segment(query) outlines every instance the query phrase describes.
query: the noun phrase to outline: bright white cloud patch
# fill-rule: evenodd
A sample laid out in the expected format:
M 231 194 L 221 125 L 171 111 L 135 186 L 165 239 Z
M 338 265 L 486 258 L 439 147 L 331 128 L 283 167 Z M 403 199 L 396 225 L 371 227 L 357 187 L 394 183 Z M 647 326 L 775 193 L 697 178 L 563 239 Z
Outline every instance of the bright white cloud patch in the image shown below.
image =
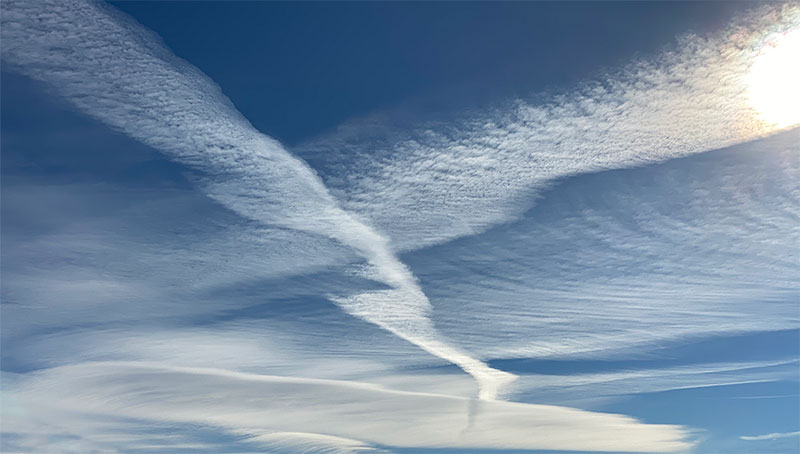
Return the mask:
M 800 26 L 788 31 L 776 34 L 767 38 L 752 67 L 748 78 L 750 97 L 750 101 L 761 117 L 768 123 L 781 128 L 800 124 L 800 84 L 796 81 L 800 80 Z
M 40 408 L 30 420 L 22 418 L 8 429 L 34 435 L 46 425 L 70 432 L 70 425 L 91 424 L 86 421 L 73 421 L 81 413 L 87 418 L 105 414 L 176 423 L 190 423 L 222 427 L 250 436 L 251 442 L 268 444 L 292 438 L 285 435 L 301 428 L 303 433 L 328 435 L 316 438 L 323 445 L 350 440 L 359 440 L 382 445 L 405 447 L 542 449 L 669 452 L 687 448 L 686 433 L 678 427 L 642 424 L 625 416 L 594 413 L 560 407 L 458 398 L 444 395 L 402 392 L 362 383 L 247 374 L 219 370 L 160 367 L 134 363 L 90 363 L 55 368 L 39 373 L 15 390 L 16 399 L 30 408 Z M 314 436 L 300 437 L 304 443 L 314 443 Z

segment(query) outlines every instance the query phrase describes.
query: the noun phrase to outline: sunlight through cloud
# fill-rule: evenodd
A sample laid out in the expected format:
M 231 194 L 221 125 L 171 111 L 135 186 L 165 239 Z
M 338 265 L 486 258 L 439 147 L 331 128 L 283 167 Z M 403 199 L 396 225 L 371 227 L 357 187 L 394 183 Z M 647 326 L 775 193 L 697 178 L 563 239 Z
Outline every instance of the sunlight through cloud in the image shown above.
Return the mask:
M 800 124 L 800 25 L 787 32 L 771 36 L 766 41 L 754 62 L 748 79 L 749 85 L 749 97 L 752 106 L 764 121 L 779 128 L 783 128 Z

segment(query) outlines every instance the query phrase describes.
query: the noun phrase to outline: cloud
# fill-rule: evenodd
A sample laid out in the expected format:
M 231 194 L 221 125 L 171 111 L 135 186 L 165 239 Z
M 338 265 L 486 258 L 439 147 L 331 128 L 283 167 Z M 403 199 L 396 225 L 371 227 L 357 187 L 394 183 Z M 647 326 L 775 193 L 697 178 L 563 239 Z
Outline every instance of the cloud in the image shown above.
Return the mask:
M 653 345 L 667 340 L 796 327 L 797 265 L 787 239 L 798 237 L 798 129 L 740 145 L 730 145 L 774 133 L 747 105 L 741 82 L 766 32 L 796 24 L 798 12 L 792 5 L 761 8 L 717 36 L 682 38 L 679 49 L 640 61 L 565 94 L 543 95 L 543 103 L 525 100 L 426 124 L 392 128 L 372 119 L 300 149 L 323 178 L 277 143 L 254 130 L 209 79 L 167 51 L 157 39 L 106 6 L 80 3 L 3 3 L 3 62 L 50 84 L 82 111 L 192 167 L 205 193 L 251 223 L 216 206 L 195 217 L 196 196 L 177 192 L 127 204 L 100 221 L 86 208 L 70 223 L 4 247 L 4 362 L 31 372 L 10 378 L 3 409 L 26 408 L 25 416 L 4 417 L 4 437 L 35 453 L 57 441 L 63 452 L 115 452 L 117 447 L 218 449 L 218 445 L 189 437 L 167 440 L 149 426 L 221 428 L 231 436 L 225 447 L 352 452 L 380 445 L 430 447 L 673 451 L 689 446 L 685 428 L 642 424 L 630 418 L 542 405 L 470 400 L 476 385 L 398 338 L 461 366 L 478 379 L 481 397 L 492 399 L 511 378 L 479 361 L 501 358 L 604 357 L 615 354 L 653 354 Z M 517 397 L 555 403 L 698 386 L 716 386 L 791 377 L 794 362 L 721 362 L 712 356 L 706 365 L 560 376 L 526 375 L 517 383 Z M 129 198 L 103 187 L 25 187 L 3 205 L 38 221 L 79 198 L 98 210 Z M 324 294 L 346 311 L 398 335 L 386 337 L 373 326 L 315 305 Z M 360 273 L 342 272 L 358 255 L 370 263 Z M 185 205 L 187 224 L 163 222 Z M 394 249 L 406 250 L 401 263 Z
M 776 439 L 785 438 L 800 437 L 800 430 L 795 432 L 783 433 L 773 433 L 755 436 L 741 436 L 740 440 L 753 441 L 772 440 Z
M 221 427 L 226 432 L 245 437 L 282 432 L 322 433 L 365 443 L 392 444 L 382 438 L 363 438 L 376 431 L 372 426 L 361 427 L 362 421 L 385 420 L 384 412 L 393 415 L 385 424 L 395 428 L 394 417 L 407 421 L 402 424 L 446 424 L 438 419 L 430 422 L 423 412 L 438 414 L 436 399 L 419 401 L 413 396 L 460 396 L 464 402 L 474 395 L 475 383 L 454 370 L 440 369 L 423 355 L 399 349 L 390 336 L 376 337 L 351 327 L 327 333 L 326 340 L 309 331 L 313 326 L 295 322 L 284 327 L 269 321 L 253 321 L 194 328 L 178 327 L 156 331 L 141 329 L 100 331 L 93 329 L 50 334 L 22 347 L 13 347 L 18 356 L 39 358 L 38 371 L 23 374 L 3 388 L 34 420 L 29 424 L 41 428 L 41 432 L 70 434 L 94 441 L 94 433 L 109 431 L 95 427 L 92 422 L 66 426 L 56 424 L 59 420 L 73 421 L 78 417 L 71 413 L 89 408 L 43 390 L 74 390 L 75 398 L 89 401 L 109 399 L 128 402 L 124 408 L 103 407 L 102 414 L 144 421 L 151 425 Z M 627 364 L 604 372 L 548 375 L 528 372 L 521 375 L 514 389 L 517 400 L 590 408 L 614 398 L 638 394 L 690 388 L 790 380 L 796 377 L 797 359 L 718 363 L 648 368 Z M 314 399 L 302 400 L 303 390 L 281 391 L 270 388 L 251 390 L 237 380 L 222 381 L 216 386 L 222 395 L 229 388 L 246 388 L 232 400 L 248 402 L 256 397 L 283 402 L 299 417 L 285 420 L 285 425 L 242 426 L 238 423 L 217 421 L 219 415 L 239 414 L 244 410 L 207 405 L 201 396 L 196 407 L 186 409 L 192 419 L 163 419 L 161 408 L 140 412 L 129 407 L 150 407 L 149 399 L 161 401 L 174 392 L 172 387 L 162 388 L 158 384 L 163 378 L 142 379 L 128 368 L 161 371 L 204 372 L 208 365 L 224 369 L 209 373 L 245 377 L 267 377 L 301 382 L 309 377 L 323 378 L 315 382 L 374 387 L 387 391 L 397 391 L 418 413 L 408 414 L 394 408 L 379 394 L 357 398 L 338 388 L 329 391 L 344 400 L 364 403 L 352 414 L 353 420 L 343 419 L 340 414 L 329 414 L 324 400 L 318 405 Z M 191 386 L 192 379 L 175 378 L 183 390 L 162 404 L 179 410 L 190 395 L 206 396 L 209 388 Z M 341 421 L 335 432 L 321 431 L 304 416 L 305 412 L 313 413 L 321 425 L 327 416 Z M 116 386 L 118 376 L 130 376 L 127 387 L 108 389 L 100 383 Z M 264 403 L 260 411 L 284 415 L 288 410 Z M 449 424 L 459 425 L 469 417 L 454 410 Z M 486 407 L 480 405 L 474 413 L 478 421 L 483 420 Z M 298 439 L 275 437 L 287 446 Z M 110 439 L 107 446 L 128 446 Z M 252 421 L 266 421 L 261 416 L 244 417 Z M 47 418 L 56 422 L 44 424 L 35 418 Z M 132 428 L 119 429 L 120 433 L 136 433 Z M 523 432 L 537 431 L 532 422 Z M 197 418 L 208 417 L 215 421 L 198 422 Z M 29 430 L 25 439 L 35 439 L 35 434 Z M 531 406 L 530 411 L 539 415 L 540 410 Z M 480 442 L 468 437 L 464 443 Z M 575 426 L 586 422 L 576 418 Z M 494 427 L 492 433 L 506 433 Z M 335 409 L 343 404 L 330 404 Z
M 138 140 L 203 173 L 205 189 L 210 196 L 244 217 L 265 223 L 330 237 L 356 250 L 371 265 L 365 275 L 389 286 L 388 290 L 333 298 L 346 312 L 374 323 L 433 354 L 456 364 L 474 377 L 481 384 L 481 398 L 494 399 L 502 385 L 513 380 L 512 375 L 491 368 L 441 339 L 428 317 L 430 304 L 410 270 L 394 255 L 388 239 L 341 207 L 311 168 L 290 154 L 276 141 L 256 131 L 212 82 L 198 70 L 170 53 L 157 37 L 105 5 L 81 2 L 6 2 L 2 19 L 3 57 L 5 62 L 28 76 L 47 82 L 82 111 Z
M 642 424 L 626 416 L 589 412 L 553 406 L 477 400 L 443 395 L 390 390 L 377 385 L 356 382 L 249 374 L 216 369 L 168 367 L 141 363 L 83 363 L 39 371 L 14 386 L 14 397 L 28 408 L 38 408 L 30 420 L 19 418 L 4 428 L 10 432 L 35 434 L 42 427 L 55 427 L 69 434 L 71 425 L 82 426 L 92 423 L 87 418 L 102 420 L 103 415 L 178 424 L 193 424 L 224 428 L 238 435 L 250 434 L 250 441 L 271 443 L 286 439 L 288 433 L 318 434 L 322 442 L 329 445 L 331 440 L 359 440 L 363 444 L 403 447 L 443 448 L 593 450 L 622 452 L 635 451 L 667 452 L 688 448 L 687 432 L 676 426 Z M 472 417 L 467 408 L 477 405 L 477 411 Z
M 800 7 L 786 4 L 755 8 L 727 28 L 709 36 L 686 35 L 661 53 L 637 60 L 577 86 L 499 104 L 492 109 L 456 113 L 443 112 L 424 122 L 416 119 L 432 116 L 412 107 L 358 119 L 331 134 L 298 147 L 296 152 L 308 160 L 347 208 L 359 213 L 389 235 L 400 250 L 412 250 L 479 233 L 494 225 L 513 221 L 532 206 L 541 190 L 566 177 L 605 170 L 640 166 L 726 147 L 772 133 L 777 129 L 761 120 L 748 98 L 748 74 L 771 32 L 784 31 L 800 25 Z
M 3 211 L 6 218 L 3 234 L 3 314 L 15 323 L 4 323 L 2 337 L 6 340 L 40 330 L 62 329 L 85 324 L 126 323 L 158 323 L 165 320 L 205 320 L 240 311 L 244 308 L 312 292 L 312 285 L 301 282 L 291 285 L 287 282 L 292 276 L 334 271 L 358 258 L 351 250 L 330 239 L 300 231 L 262 225 L 244 220 L 191 189 L 142 190 L 121 184 L 38 184 L 11 182 L 4 180 Z M 317 286 L 314 292 L 343 292 L 352 289 L 357 279 L 339 278 L 340 285 Z
M 4 59 L 32 77 L 48 81 L 82 110 L 204 173 L 207 193 L 243 216 L 269 224 L 326 236 L 353 248 L 370 263 L 364 274 L 390 288 L 350 295 L 330 295 L 346 312 L 370 321 L 440 357 L 456 363 L 482 383 L 482 397 L 492 398 L 512 376 L 491 368 L 443 340 L 429 320 L 430 303 L 407 266 L 398 260 L 388 239 L 367 225 L 375 224 L 403 248 L 414 248 L 477 232 L 519 216 L 530 205 L 531 193 L 564 176 L 656 162 L 725 146 L 771 132 L 748 108 L 742 83 L 766 29 L 785 29 L 797 23 L 799 10 L 790 6 L 758 9 L 715 37 L 683 37 L 680 51 L 666 51 L 653 59 L 636 62 L 602 79 L 535 105 L 521 101 L 488 113 L 365 137 L 360 129 L 308 145 L 302 152 L 320 167 L 323 176 L 343 200 L 344 210 L 309 167 L 286 152 L 278 143 L 254 130 L 213 83 L 191 66 L 171 55 L 156 39 L 107 7 L 57 4 L 46 11 L 33 4 L 8 3 L 4 17 Z M 75 27 L 69 23 L 91 18 L 91 25 Z M 356 158 L 360 165 L 348 165 Z
M 538 402 L 557 402 L 570 405 L 581 406 L 596 400 L 604 400 L 639 394 L 755 383 L 763 383 L 796 379 L 798 360 L 793 358 L 775 361 L 731 362 L 726 363 L 710 362 L 706 364 L 656 368 L 623 369 L 606 372 L 563 375 L 527 374 L 522 376 L 516 386 L 519 394 Z
M 319 434 L 296 432 L 283 432 L 279 433 L 270 433 L 262 435 L 251 435 L 246 440 L 280 452 L 288 452 L 300 454 L 324 454 L 328 453 L 332 454 L 343 453 L 348 454 L 366 452 L 385 452 L 355 440 Z
M 800 166 L 796 157 L 800 150 L 800 128 L 763 139 L 664 163 L 565 179 L 541 194 L 535 206 L 516 221 L 476 235 L 404 255 L 404 260 L 413 268 L 436 307 L 432 316 L 441 333 L 483 358 L 592 358 L 659 355 L 658 348 L 666 343 L 689 342 L 699 338 L 724 337 L 738 333 L 795 329 L 800 321 L 796 307 L 800 278 L 795 246 L 800 236 Z

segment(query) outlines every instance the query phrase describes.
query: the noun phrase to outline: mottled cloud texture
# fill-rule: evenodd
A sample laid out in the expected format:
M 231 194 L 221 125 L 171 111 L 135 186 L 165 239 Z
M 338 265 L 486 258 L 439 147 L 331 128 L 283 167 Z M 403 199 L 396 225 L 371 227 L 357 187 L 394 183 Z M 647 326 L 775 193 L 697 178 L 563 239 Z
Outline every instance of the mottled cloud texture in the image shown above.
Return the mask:
M 644 165 L 724 147 L 761 137 L 775 131 L 776 127 L 765 122 L 749 103 L 749 72 L 769 35 L 797 28 L 800 21 L 798 9 L 790 5 L 758 10 L 712 36 L 683 36 L 673 47 L 654 57 L 637 61 L 566 92 L 545 93 L 532 100 L 519 99 L 488 111 L 464 113 L 457 117 L 398 127 L 393 124 L 407 122 L 402 115 L 382 114 L 343 126 L 336 133 L 301 146 L 297 152 L 313 163 L 335 195 L 344 200 L 344 206 L 363 214 L 404 249 L 412 249 L 482 232 L 491 226 L 514 219 L 531 206 L 532 195 L 556 181 L 571 175 Z
M 3 17 L 3 59 L 26 74 L 49 83 L 83 111 L 140 141 L 162 151 L 172 158 L 203 172 L 207 177 L 204 187 L 209 195 L 243 216 L 262 222 L 327 236 L 355 249 L 370 265 L 367 275 L 390 288 L 334 300 L 350 313 L 370 321 L 438 356 L 457 364 L 481 382 L 481 398 L 493 399 L 501 386 L 513 380 L 512 375 L 492 369 L 441 339 L 427 317 L 430 305 L 411 272 L 393 253 L 386 238 L 340 207 L 311 168 L 289 153 L 276 141 L 256 131 L 212 82 L 195 68 L 171 54 L 156 37 L 103 5 L 80 2 L 7 2 Z
M 216 442 L 191 438 L 189 427 L 223 432 L 236 447 L 291 452 L 359 452 L 393 447 L 675 452 L 692 447 L 690 428 L 643 423 L 627 416 L 500 400 L 517 392 L 553 404 L 605 396 L 781 379 L 796 368 L 796 361 L 715 362 L 558 376 L 507 373 L 487 364 L 496 359 L 588 357 L 631 351 L 659 341 L 797 327 L 798 267 L 785 241 L 798 238 L 800 168 L 797 161 L 799 128 L 782 131 L 761 119 L 748 102 L 747 74 L 767 36 L 799 26 L 800 9 L 789 4 L 757 8 L 711 36 L 686 36 L 660 54 L 619 68 L 573 89 L 500 104 L 491 110 L 446 115 L 423 124 L 408 124 L 387 113 L 360 120 L 292 150 L 256 131 L 206 75 L 171 53 L 156 36 L 107 5 L 82 2 L 3 2 L 2 53 L 4 67 L 42 82 L 79 111 L 193 169 L 203 193 L 226 208 L 215 231 L 201 215 L 185 213 L 198 226 L 177 240 L 148 233 L 152 253 L 122 225 L 140 215 L 132 208 L 106 223 L 84 221 L 79 232 L 65 228 L 3 251 L 4 257 L 26 266 L 4 277 L 4 298 L 37 303 L 3 309 L 21 323 L 11 328 L 12 359 L 28 364 L 29 372 L 3 375 L 4 449 L 27 452 L 114 452 L 141 449 L 219 451 Z M 201 330 L 162 319 L 228 315 L 266 301 L 314 316 L 221 321 Z M 29 189 L 5 202 L 19 212 L 35 212 L 29 201 L 93 200 L 96 190 L 74 186 Z M 147 213 L 165 213 L 192 195 L 163 193 L 135 208 Z M 471 374 L 420 373 L 421 368 L 442 366 L 442 359 Z

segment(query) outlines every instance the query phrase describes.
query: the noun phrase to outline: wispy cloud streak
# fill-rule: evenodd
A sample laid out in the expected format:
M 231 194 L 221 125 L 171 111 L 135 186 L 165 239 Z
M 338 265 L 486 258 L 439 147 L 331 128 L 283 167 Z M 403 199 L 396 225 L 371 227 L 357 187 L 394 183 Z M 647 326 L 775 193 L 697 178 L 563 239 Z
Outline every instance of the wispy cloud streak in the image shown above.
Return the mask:
M 772 440 L 776 439 L 785 438 L 800 437 L 800 431 L 794 431 L 796 432 L 782 433 L 773 433 L 761 435 L 753 436 L 741 436 L 739 439 L 747 441 L 755 441 Z
M 359 252 L 371 264 L 368 276 L 389 286 L 388 290 L 335 299 L 345 311 L 374 323 L 440 357 L 456 364 L 475 377 L 481 386 L 480 398 L 493 399 L 502 384 L 514 380 L 512 375 L 493 369 L 442 340 L 428 318 L 430 304 L 410 270 L 394 255 L 388 239 L 347 211 L 341 208 L 312 169 L 289 153 L 276 141 L 258 132 L 235 108 L 215 84 L 194 67 L 171 54 L 158 38 L 105 5 L 81 2 L 9 2 L 3 4 L 2 31 L 2 58 L 21 72 L 49 84 L 81 110 L 132 137 L 203 173 L 206 190 L 210 196 L 247 218 L 333 238 Z
M 118 415 L 177 424 L 197 424 L 223 428 L 270 447 L 284 442 L 301 447 L 318 444 L 326 445 L 335 453 L 373 444 L 398 447 L 512 449 L 544 449 L 628 452 L 673 452 L 688 448 L 687 431 L 678 426 L 641 423 L 627 416 L 591 412 L 555 406 L 469 399 L 438 394 L 390 390 L 378 385 L 349 381 L 325 380 L 240 373 L 219 369 L 170 367 L 144 363 L 106 362 L 77 364 L 44 370 L 15 385 L 17 400 L 41 411 L 32 412 L 29 419 L 19 418 L 7 430 L 34 435 L 49 425 L 69 433 L 72 426 L 96 424 L 89 417 L 104 423 L 103 415 Z M 471 404 L 481 407 L 480 415 L 466 432 L 469 416 L 466 410 Z

